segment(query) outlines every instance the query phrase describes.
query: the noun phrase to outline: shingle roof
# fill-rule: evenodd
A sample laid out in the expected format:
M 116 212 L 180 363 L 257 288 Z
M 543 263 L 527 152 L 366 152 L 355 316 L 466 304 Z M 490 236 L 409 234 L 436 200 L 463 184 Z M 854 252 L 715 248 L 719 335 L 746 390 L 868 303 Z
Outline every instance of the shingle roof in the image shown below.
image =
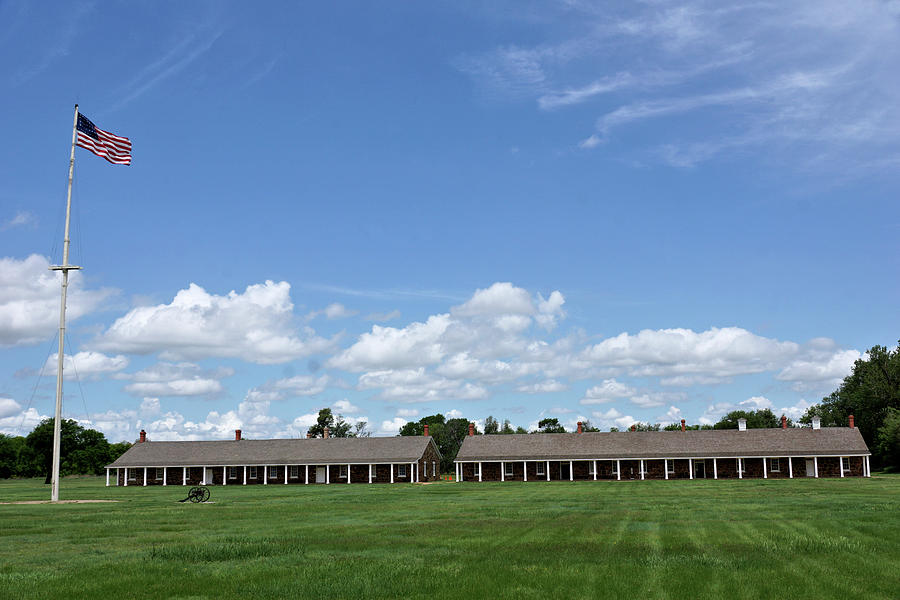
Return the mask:
M 399 436 L 401 437 L 285 439 L 228 441 L 166 441 L 137 443 L 107 467 L 198 466 L 208 466 L 326 464 L 414 462 L 420 459 L 433 438 L 421 436 Z
M 728 430 L 706 430 L 680 431 L 550 434 L 486 435 L 466 436 L 457 457 L 456 461 L 596 459 L 763 456 L 796 456 L 870 454 L 858 428 L 828 427 L 817 430 L 810 428 Z

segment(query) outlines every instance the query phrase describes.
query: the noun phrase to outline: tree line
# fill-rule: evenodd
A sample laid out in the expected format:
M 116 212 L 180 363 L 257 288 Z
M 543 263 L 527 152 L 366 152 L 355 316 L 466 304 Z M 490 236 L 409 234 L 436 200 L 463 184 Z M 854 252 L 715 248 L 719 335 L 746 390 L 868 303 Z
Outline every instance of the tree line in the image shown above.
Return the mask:
M 114 461 L 133 444 L 127 442 L 109 443 L 103 433 L 82 426 L 73 420 L 64 419 L 60 424 L 61 435 L 60 442 L 60 475 L 92 474 L 101 475 L 105 466 Z M 26 436 L 12 436 L 0 433 L 0 478 L 45 476 L 45 483 L 50 483 L 52 464 L 54 419 L 45 419 Z

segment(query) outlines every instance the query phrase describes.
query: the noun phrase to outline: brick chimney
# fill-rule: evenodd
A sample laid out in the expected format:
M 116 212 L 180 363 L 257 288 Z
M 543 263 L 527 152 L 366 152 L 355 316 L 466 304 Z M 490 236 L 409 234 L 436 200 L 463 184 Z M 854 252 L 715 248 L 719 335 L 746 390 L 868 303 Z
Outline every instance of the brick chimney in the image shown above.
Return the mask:
M 469 424 L 468 435 L 470 436 L 474 436 L 474 427 L 475 427 L 474 423 L 470 422 Z
M 849 428 L 853 429 L 854 427 L 854 417 L 853 415 L 849 415 Z
M 577 422 L 577 433 L 579 434 L 583 433 L 583 423 L 581 422 Z
M 312 436 L 311 432 L 307 431 L 306 436 L 307 439 L 311 439 L 312 437 Z
M 787 420 L 785 415 L 782 415 L 781 418 L 781 423 L 782 429 L 787 429 Z
M 632 425 L 630 429 L 632 432 L 636 431 L 636 425 Z
M 424 436 L 427 437 L 429 436 L 429 426 L 430 425 L 426 424 L 424 426 Z
M 739 418 L 738 421 L 738 427 L 739 431 L 745 431 L 747 428 L 747 420 L 744 418 Z
M 684 432 L 685 430 L 685 419 L 681 419 L 681 431 Z
M 324 427 L 323 436 L 324 439 L 328 439 L 330 431 L 328 427 Z
M 143 443 L 147 441 L 146 436 L 146 431 L 142 429 L 140 432 L 140 434 L 139 443 Z
M 235 441 L 241 441 L 242 439 L 242 432 L 240 429 L 236 429 L 235 432 Z

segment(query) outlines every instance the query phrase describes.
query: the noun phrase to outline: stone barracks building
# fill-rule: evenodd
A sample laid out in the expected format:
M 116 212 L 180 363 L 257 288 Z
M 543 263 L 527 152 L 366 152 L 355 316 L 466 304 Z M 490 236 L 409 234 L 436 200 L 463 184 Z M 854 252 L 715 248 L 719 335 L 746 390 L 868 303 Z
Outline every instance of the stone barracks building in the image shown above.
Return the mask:
M 330 438 L 326 427 L 325 438 L 244 440 L 237 429 L 234 441 L 148 441 L 144 431 L 140 431 L 140 440 L 114 462 L 106 467 L 106 486 L 110 485 L 111 474 L 116 486 L 179 485 L 240 485 L 386 483 L 438 481 L 441 456 L 426 426 L 425 436 L 354 438 Z
M 814 418 L 812 428 L 787 428 L 786 419 L 782 416 L 782 429 L 747 429 L 745 420 L 740 418 L 738 430 L 684 430 L 684 419 L 681 431 L 623 432 L 607 433 L 583 432 L 579 422 L 577 433 L 561 434 L 475 435 L 472 424 L 455 460 L 457 481 L 508 481 L 690 479 L 756 479 L 810 477 L 868 477 L 870 452 L 850 416 L 849 427 L 821 427 L 818 419 Z

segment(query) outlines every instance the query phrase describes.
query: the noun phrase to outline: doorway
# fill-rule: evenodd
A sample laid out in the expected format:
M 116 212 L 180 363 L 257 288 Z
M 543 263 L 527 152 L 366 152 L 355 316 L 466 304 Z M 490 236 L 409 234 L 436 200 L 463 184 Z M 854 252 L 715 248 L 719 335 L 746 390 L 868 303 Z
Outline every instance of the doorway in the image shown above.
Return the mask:
M 706 478 L 705 464 L 706 465 L 705 461 L 694 461 L 694 478 Z
M 806 459 L 806 477 L 815 477 L 815 463 L 813 459 Z
M 316 478 L 315 483 L 326 483 L 326 467 L 316 467 Z

